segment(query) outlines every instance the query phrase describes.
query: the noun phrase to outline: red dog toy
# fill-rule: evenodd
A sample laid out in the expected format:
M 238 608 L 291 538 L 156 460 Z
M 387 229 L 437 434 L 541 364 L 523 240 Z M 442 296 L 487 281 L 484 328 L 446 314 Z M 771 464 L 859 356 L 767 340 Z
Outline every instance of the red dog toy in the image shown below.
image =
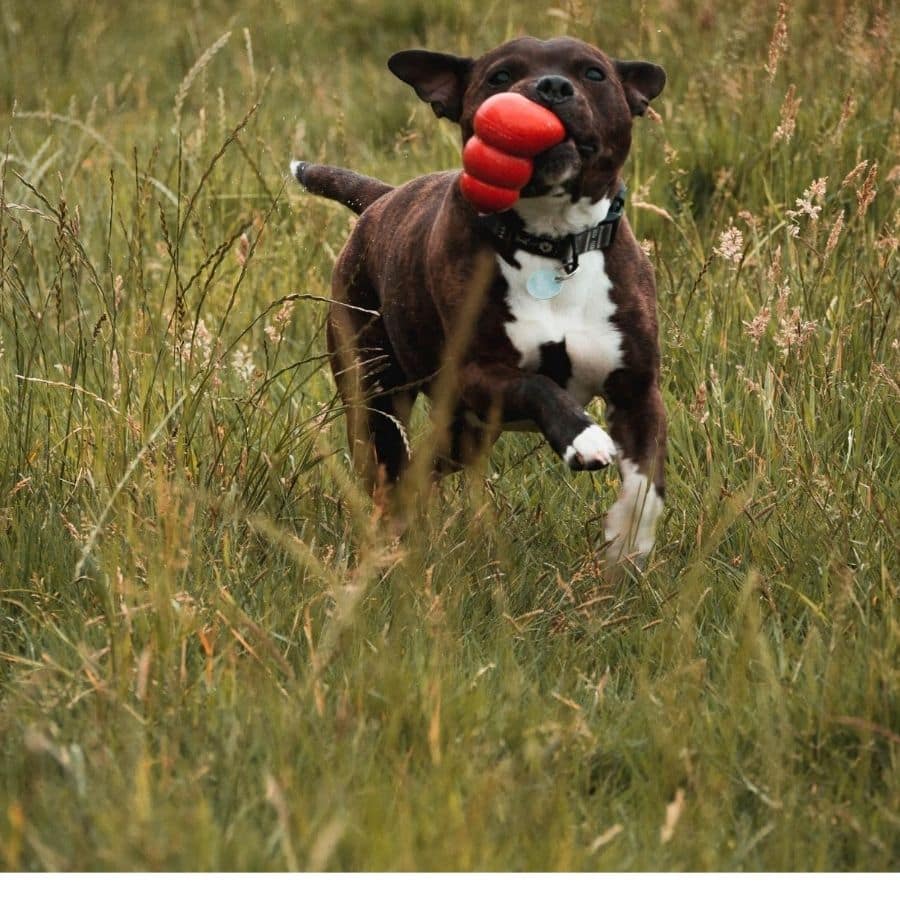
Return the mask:
M 520 190 L 531 178 L 533 171 L 532 158 L 563 140 L 565 133 L 564 126 L 550 110 L 516 93 L 507 92 L 492 96 L 480 106 L 474 117 L 475 135 L 467 142 L 463 152 L 464 171 L 460 180 L 461 192 L 477 210 L 484 213 L 497 212 L 510 208 L 518 199 Z

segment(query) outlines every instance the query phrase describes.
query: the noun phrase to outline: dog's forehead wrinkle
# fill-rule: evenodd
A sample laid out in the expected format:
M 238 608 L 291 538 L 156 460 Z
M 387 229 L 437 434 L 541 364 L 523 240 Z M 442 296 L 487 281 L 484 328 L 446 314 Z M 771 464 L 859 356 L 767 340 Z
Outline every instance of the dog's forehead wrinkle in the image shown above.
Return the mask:
M 602 50 L 588 43 L 572 38 L 553 38 L 545 41 L 530 37 L 525 37 L 512 40 L 485 54 L 476 60 L 476 64 L 479 69 L 492 68 L 499 65 L 526 66 L 531 71 L 540 69 L 543 65 L 567 66 L 579 60 L 588 60 L 609 63 L 609 58 Z

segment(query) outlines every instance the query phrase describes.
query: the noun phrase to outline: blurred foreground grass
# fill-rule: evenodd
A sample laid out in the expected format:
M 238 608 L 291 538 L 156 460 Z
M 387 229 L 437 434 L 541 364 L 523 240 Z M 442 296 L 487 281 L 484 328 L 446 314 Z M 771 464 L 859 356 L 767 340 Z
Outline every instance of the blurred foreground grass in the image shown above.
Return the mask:
M 890 3 L 677 3 L 536 5 L 356 0 L 334 5 L 270 3 L 36 3 L 0 2 L 0 202 L 0 865 L 8 869 L 893 869 L 900 855 L 898 660 L 898 152 L 897 13 Z M 617 55 L 654 58 L 670 73 L 655 119 L 639 122 L 628 174 L 631 222 L 657 265 L 671 443 L 667 510 L 649 571 L 608 591 L 597 550 L 615 476 L 569 474 L 535 436 L 504 436 L 485 472 L 447 481 L 423 500 L 411 531 L 397 543 L 384 534 L 349 473 L 322 333 L 331 264 L 350 226 L 350 215 L 285 183 L 291 155 L 349 165 L 393 181 L 458 164 L 458 137 L 385 70 L 386 56 L 409 45 L 476 54 L 519 32 L 580 35 Z

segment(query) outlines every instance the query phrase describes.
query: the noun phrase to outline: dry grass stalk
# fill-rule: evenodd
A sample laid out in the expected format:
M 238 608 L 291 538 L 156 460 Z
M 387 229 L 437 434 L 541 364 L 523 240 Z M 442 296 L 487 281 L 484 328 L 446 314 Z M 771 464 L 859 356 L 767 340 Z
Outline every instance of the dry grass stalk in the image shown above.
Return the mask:
M 191 86 L 198 76 L 230 38 L 231 32 L 227 31 L 203 52 L 188 72 L 182 81 L 175 96 L 174 106 L 175 128 L 176 133 L 181 131 L 181 114 L 184 102 Z
M 871 166 L 864 182 L 860 189 L 856 193 L 858 204 L 858 213 L 860 217 L 864 216 L 877 194 L 877 189 L 876 185 L 878 169 L 878 165 L 875 161 Z
M 858 103 L 854 94 L 851 90 L 846 96 L 843 103 L 841 114 L 832 139 L 837 144 L 849 120 L 855 115 Z
M 834 252 L 843 229 L 845 218 L 845 212 L 841 210 L 837 219 L 836 219 L 827 239 L 825 252 L 827 257 Z
M 846 187 L 856 182 L 861 174 L 865 172 L 868 166 L 868 159 L 865 159 L 860 162 L 847 174 L 842 182 L 841 187 Z
M 766 305 L 759 310 L 754 318 L 749 322 L 743 322 L 745 332 L 750 338 L 753 343 L 755 349 L 758 347 L 761 339 L 765 334 L 771 317 L 771 312 L 769 307 Z
M 708 400 L 708 390 L 705 380 L 698 385 L 690 410 L 691 414 L 701 425 L 705 423 L 709 417 L 709 412 L 707 404 Z
M 298 861 L 291 840 L 290 816 L 287 803 L 283 792 L 278 782 L 271 774 L 267 773 L 264 778 L 265 792 L 266 799 L 275 811 L 278 822 L 278 834 L 288 870 L 294 872 L 299 871 Z
M 624 829 L 621 824 L 615 824 L 606 830 L 593 841 L 590 847 L 590 852 L 595 852 L 615 839 L 618 835 L 622 833 Z
M 323 871 L 338 845 L 346 830 L 346 824 L 340 817 L 335 817 L 324 826 L 318 835 L 310 850 L 306 868 L 312 872 Z
M 742 234 L 738 228 L 732 226 L 719 234 L 719 244 L 713 251 L 715 255 L 719 256 L 729 262 L 733 268 L 739 267 L 744 254 L 744 239 Z
M 672 838 L 676 827 L 684 808 L 685 793 L 682 788 L 678 788 L 672 801 L 666 806 L 665 821 L 660 830 L 660 842 L 664 844 L 668 843 Z
M 654 204 L 642 201 L 633 201 L 631 205 L 634 207 L 646 210 L 655 214 L 665 219 L 670 222 L 674 222 L 672 215 L 665 209 Z
M 250 75 L 251 83 L 251 92 L 255 97 L 257 90 L 257 83 L 254 59 L 251 36 L 250 32 L 248 28 L 244 28 L 243 31 Z
M 764 68 L 769 78 L 769 82 L 773 81 L 780 61 L 788 46 L 788 30 L 787 19 L 789 11 L 789 4 L 784 0 L 780 1 L 776 16 L 776 20 L 768 49 L 768 59 Z
M 780 122 L 773 135 L 776 143 L 782 141 L 789 143 L 796 131 L 796 118 L 802 98 L 796 98 L 796 85 L 791 84 L 786 94 L 780 110 Z
M 773 338 L 774 342 L 781 350 L 785 358 L 793 352 L 799 355 L 818 328 L 818 322 L 802 320 L 800 307 L 794 307 L 789 314 L 780 317 L 779 326 Z

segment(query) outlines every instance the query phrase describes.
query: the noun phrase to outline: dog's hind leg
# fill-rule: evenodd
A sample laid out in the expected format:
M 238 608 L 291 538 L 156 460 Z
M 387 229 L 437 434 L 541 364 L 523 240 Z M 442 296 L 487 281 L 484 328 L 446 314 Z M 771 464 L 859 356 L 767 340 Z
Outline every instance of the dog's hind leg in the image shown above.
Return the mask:
M 377 310 L 353 309 L 348 306 L 335 304 L 330 312 L 327 327 L 328 346 L 333 373 L 345 408 L 349 449 L 355 468 L 370 492 L 397 481 L 409 458 L 408 423 L 416 392 L 405 384 L 406 379 L 395 358 Z M 345 296 L 347 303 L 357 306 L 366 299 L 358 288 L 351 291 L 335 290 L 336 299 Z
M 446 437 L 435 456 L 434 465 L 434 474 L 438 478 L 460 471 L 472 465 L 489 452 L 499 433 L 499 428 L 473 422 L 465 410 L 461 407 L 456 412 L 448 428 Z

